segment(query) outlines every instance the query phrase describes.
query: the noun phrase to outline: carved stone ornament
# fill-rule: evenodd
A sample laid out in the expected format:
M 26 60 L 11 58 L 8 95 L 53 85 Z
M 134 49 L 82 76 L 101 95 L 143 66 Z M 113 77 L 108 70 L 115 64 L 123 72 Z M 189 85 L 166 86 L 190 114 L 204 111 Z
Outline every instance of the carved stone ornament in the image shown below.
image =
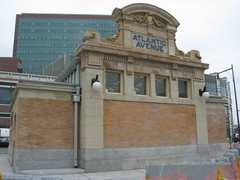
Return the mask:
M 163 28 L 165 27 L 164 23 L 161 22 L 157 20 L 154 16 L 154 14 L 152 14 L 148 12 L 147 12 L 145 16 L 137 16 L 133 17 L 133 22 L 136 22 L 142 24 L 149 24 L 159 28 Z
M 94 35 L 96 34 L 92 33 L 88 36 L 84 36 L 82 39 L 83 43 L 84 42 L 87 40 L 92 39 L 96 36 Z
M 115 35 L 112 37 L 107 37 L 106 39 L 102 39 L 103 41 L 107 41 L 114 42 L 119 38 L 120 34 L 120 28 L 119 30 L 120 25 L 118 24 L 117 26 L 118 28 Z
M 184 51 L 181 50 L 177 48 L 176 53 L 176 55 L 185 56 L 185 55 Z

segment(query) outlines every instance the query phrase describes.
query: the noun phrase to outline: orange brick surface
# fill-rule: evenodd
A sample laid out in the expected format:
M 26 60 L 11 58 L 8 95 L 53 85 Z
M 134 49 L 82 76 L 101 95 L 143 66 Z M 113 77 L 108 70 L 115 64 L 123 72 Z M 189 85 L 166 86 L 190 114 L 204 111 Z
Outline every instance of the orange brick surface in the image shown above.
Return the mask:
M 195 106 L 191 105 L 163 104 L 134 102 L 118 101 L 104 100 L 104 144 L 105 148 L 119 148 L 142 147 L 176 146 L 181 145 L 196 145 L 196 121 Z
M 16 116 L 16 131 L 14 131 L 15 148 L 20 149 L 68 149 L 73 148 L 73 103 L 70 101 L 56 100 L 48 99 L 26 98 L 20 98 L 17 115 Z
M 227 141 L 226 121 L 226 117 L 225 110 L 223 109 L 219 109 L 209 108 L 211 109 L 207 109 L 207 113 L 208 127 L 208 131 L 209 143 L 226 143 Z

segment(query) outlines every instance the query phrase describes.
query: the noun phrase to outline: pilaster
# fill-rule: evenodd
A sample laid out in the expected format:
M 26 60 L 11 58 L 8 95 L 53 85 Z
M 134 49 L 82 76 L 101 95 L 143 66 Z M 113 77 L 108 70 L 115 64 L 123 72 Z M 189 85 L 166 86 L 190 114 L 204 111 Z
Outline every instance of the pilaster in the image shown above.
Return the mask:
M 81 119 L 80 124 L 80 148 L 83 149 L 96 149 L 103 148 L 104 144 L 103 133 L 104 128 L 103 127 L 103 87 L 99 90 L 95 90 L 92 88 L 91 81 L 94 77 L 95 78 L 97 74 L 99 79 L 102 85 L 103 79 L 103 69 L 99 68 L 94 68 L 90 67 L 82 69 L 81 77 L 82 87 L 82 98 L 80 119 Z
M 193 81 L 195 89 L 194 91 L 196 111 L 196 117 L 197 135 L 197 144 L 199 145 L 208 144 L 208 126 L 207 122 L 206 105 L 206 101 L 203 97 L 199 96 L 199 89 L 203 89 L 204 85 L 204 82 L 198 81 Z

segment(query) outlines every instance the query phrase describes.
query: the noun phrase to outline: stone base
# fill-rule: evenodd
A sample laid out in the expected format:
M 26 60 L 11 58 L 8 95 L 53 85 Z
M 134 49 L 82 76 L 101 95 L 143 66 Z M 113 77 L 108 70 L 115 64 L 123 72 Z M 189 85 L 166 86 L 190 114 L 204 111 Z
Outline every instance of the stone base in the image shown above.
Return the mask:
M 154 162 L 161 163 L 169 163 L 192 162 L 199 162 L 210 161 L 211 158 L 216 158 L 221 156 L 228 151 L 228 143 L 223 143 L 221 144 L 198 145 L 184 146 L 161 147 L 149 148 L 136 148 L 102 149 L 94 149 L 80 150 L 80 167 L 87 172 L 98 172 L 111 171 L 126 170 L 146 168 L 145 167 L 146 164 Z
M 145 148 L 127 148 L 105 149 L 93 149 L 79 150 L 79 160 L 80 168 L 85 169 L 86 172 L 97 172 L 112 171 L 125 170 L 140 169 L 145 168 L 146 164 L 153 163 L 153 162 L 160 163 L 170 163 L 193 162 L 197 162 L 210 161 L 210 159 L 219 157 L 223 156 L 224 153 L 228 151 L 228 143 L 223 143 L 221 144 L 198 145 L 184 146 L 180 146 Z M 73 160 L 73 149 L 34 149 L 30 150 L 18 149 L 13 149 L 9 148 L 8 157 L 9 161 L 15 172 L 22 170 L 47 169 L 72 168 L 74 167 Z
M 49 169 L 68 168 L 72 168 L 74 167 L 73 162 L 73 150 L 71 149 L 66 149 L 68 150 L 62 149 L 43 149 L 39 150 L 33 149 L 31 150 L 16 149 L 12 150 L 9 150 L 8 158 L 10 163 L 13 168 L 14 172 L 18 172 L 20 170 L 24 170 L 45 169 Z

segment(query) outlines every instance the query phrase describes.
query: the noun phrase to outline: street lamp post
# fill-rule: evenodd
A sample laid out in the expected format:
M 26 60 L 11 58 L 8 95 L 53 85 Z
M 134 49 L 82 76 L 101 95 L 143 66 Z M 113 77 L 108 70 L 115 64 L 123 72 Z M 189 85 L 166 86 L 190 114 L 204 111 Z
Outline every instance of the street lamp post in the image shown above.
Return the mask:
M 238 133 L 240 138 L 240 128 L 239 119 L 239 115 L 238 111 L 239 113 L 238 106 L 237 97 L 236 88 L 235 81 L 234 72 L 233 65 L 231 65 L 231 68 L 225 70 L 218 73 L 217 74 L 217 75 L 219 79 L 219 74 L 227 71 L 232 70 L 232 75 L 234 90 L 235 99 L 236 109 L 237 118 L 238 128 Z

